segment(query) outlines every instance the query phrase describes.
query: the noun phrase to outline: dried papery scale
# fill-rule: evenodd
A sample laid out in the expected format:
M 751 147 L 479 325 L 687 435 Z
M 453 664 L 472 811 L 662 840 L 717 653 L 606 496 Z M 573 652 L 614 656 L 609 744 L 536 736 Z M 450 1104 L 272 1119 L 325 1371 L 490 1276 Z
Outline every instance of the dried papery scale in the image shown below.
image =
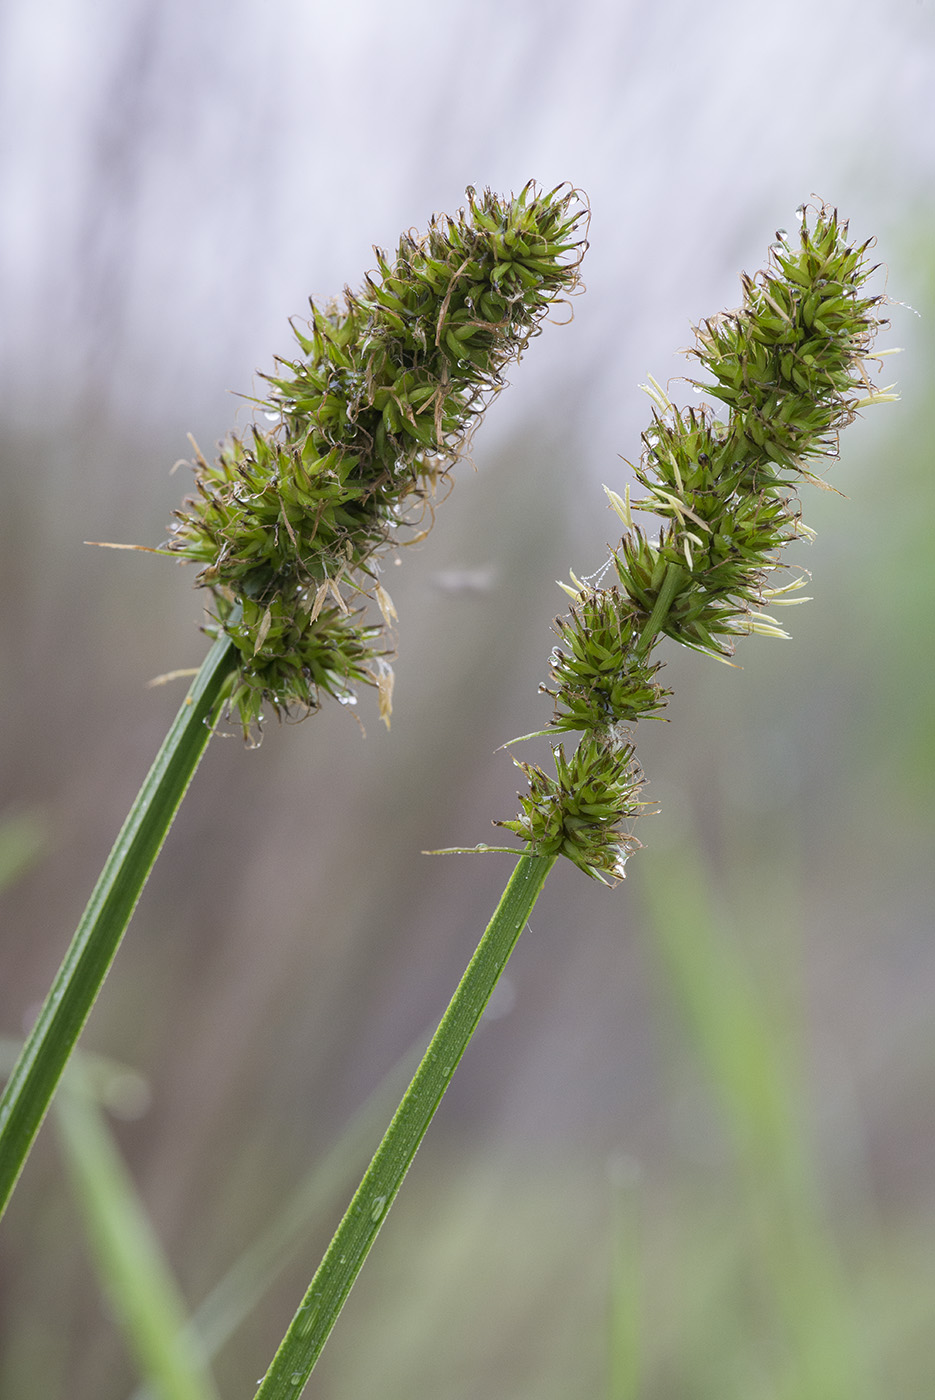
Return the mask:
M 556 838 L 580 815 L 565 786 L 578 754 L 566 761 L 561 744 L 553 750 L 559 781 L 520 763 L 531 784 L 519 820 L 499 823 L 523 837 L 527 854 L 566 854 L 588 874 L 612 883 L 621 877 L 638 804 L 639 777 L 625 731 L 642 717 L 658 717 L 667 693 L 657 684 L 650 654 L 663 636 L 720 659 L 729 659 L 739 634 L 787 635 L 760 607 L 805 600 L 792 597 L 800 581 L 769 588 L 783 545 L 813 534 L 803 523 L 797 488 L 802 480 L 819 482 L 816 464 L 838 456 L 838 435 L 864 405 L 894 398 L 887 390 L 874 390 L 867 371 L 883 297 L 862 295 L 873 268 L 866 259 L 870 244 L 852 245 L 834 209 L 803 210 L 797 248 L 781 237 L 770 251 L 769 267 L 754 278 L 743 275 L 741 308 L 701 323 L 691 352 L 714 380 L 695 386 L 727 406 L 728 418 L 718 422 L 708 408 L 678 409 L 655 382 L 649 391 L 656 405 L 635 476 L 647 495 L 636 502 L 607 491 L 626 532 L 611 559 L 617 582 L 611 589 L 562 585 L 575 601 L 569 616 L 555 623 L 562 645 L 553 651 L 550 686 L 541 687 L 555 700 L 552 730 L 579 730 L 591 791 L 602 783 L 600 827 L 590 843 L 587 826 L 576 825 L 576 839 Z M 650 512 L 663 522 L 654 538 L 633 521 L 633 511 Z M 629 766 L 621 768 L 620 753 L 629 753 Z
M 532 183 L 513 199 L 467 190 L 468 205 L 456 218 L 435 218 L 424 235 L 403 234 L 394 258 L 377 249 L 377 272 L 367 277 L 361 290 L 322 307 L 313 303 L 307 328 L 293 327 L 300 353 L 266 377 L 271 392 L 259 406 L 273 425 L 227 440 L 214 463 L 196 457 L 196 493 L 176 515 L 167 549 L 202 566 L 196 581 L 214 593 L 214 634 L 225 632 L 240 653 L 231 695 L 246 730 L 257 721 L 266 704 L 284 713 L 317 709 L 323 692 L 344 698 L 357 682 L 380 685 L 383 716 L 388 719 L 387 628 L 366 620 L 364 604 L 375 596 L 387 622 L 393 605 L 379 583 L 381 556 L 428 526 L 439 482 L 464 453 L 484 409 L 502 386 L 505 367 L 518 359 L 552 305 L 576 290 L 587 214 L 575 191 L 563 186 L 544 194 Z

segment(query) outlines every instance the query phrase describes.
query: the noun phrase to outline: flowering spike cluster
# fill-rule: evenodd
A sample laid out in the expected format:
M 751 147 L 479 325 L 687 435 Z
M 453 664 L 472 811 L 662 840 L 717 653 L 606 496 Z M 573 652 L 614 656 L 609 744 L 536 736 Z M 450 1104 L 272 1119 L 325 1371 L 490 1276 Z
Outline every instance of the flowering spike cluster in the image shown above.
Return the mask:
M 519 794 L 523 814 L 515 820 L 495 823 L 523 837 L 532 853 L 547 856 L 565 855 L 588 874 L 606 884 L 623 878 L 625 862 L 632 848 L 640 843 L 620 830 L 621 805 L 626 804 L 632 816 L 640 809 L 639 794 L 642 778 L 630 742 L 610 742 L 590 734 L 581 741 L 567 761 L 561 743 L 553 751 L 557 777 L 552 779 L 536 766 L 516 761 L 530 783 L 528 794 Z
M 647 495 L 637 503 L 608 490 L 608 497 L 627 530 L 611 558 L 617 581 L 610 589 L 563 585 L 576 601 L 569 615 L 556 623 L 561 643 L 552 653 L 553 729 L 584 731 L 578 754 L 566 761 L 561 745 L 554 750 L 558 782 L 529 765 L 519 764 L 531 783 L 521 819 L 500 823 L 523 837 L 531 854 L 566 854 L 590 875 L 612 882 L 621 877 L 628 850 L 636 844 L 627 828 L 639 811 L 639 777 L 624 730 L 644 716 L 658 716 L 668 693 L 657 684 L 649 653 L 664 635 L 709 655 L 728 658 L 740 634 L 787 635 L 760 607 L 795 600 L 787 597 L 802 581 L 768 589 L 783 544 L 812 534 L 802 522 L 797 483 L 816 479 L 815 461 L 837 457 L 839 432 L 864 405 L 894 397 L 871 386 L 866 365 L 880 321 L 875 314 L 885 297 L 862 294 L 873 267 L 867 263 L 868 244 L 852 246 L 836 211 L 821 207 L 809 219 L 803 207 L 797 244 L 778 234 L 767 269 L 754 278 L 743 275 L 741 309 L 710 319 L 697 328 L 693 354 L 715 381 L 696 386 L 727 406 L 727 421 L 717 421 L 707 407 L 679 410 L 654 382 L 650 392 L 656 406 L 635 474 Z M 567 786 L 580 765 L 585 770 L 588 795 L 600 790 L 600 816 L 590 841 L 579 799 Z M 633 510 L 653 512 L 663 523 L 654 537 L 634 523 Z
M 511 200 L 467 189 L 468 206 L 454 218 L 436 217 L 425 235 L 404 234 L 394 257 L 376 249 L 378 267 L 359 291 L 320 308 L 313 303 L 307 329 L 293 328 L 299 352 L 293 360 L 279 360 L 261 408 L 273 425 L 227 439 L 214 463 L 196 457 L 196 492 L 175 515 L 167 549 L 202 566 L 195 582 L 214 593 L 215 633 L 229 635 L 240 655 L 230 699 L 247 731 L 268 704 L 278 713 L 317 710 L 323 691 L 348 701 L 357 681 L 380 686 L 383 717 L 389 718 L 389 690 L 384 628 L 363 621 L 365 598 L 376 597 L 386 624 L 394 615 L 389 597 L 379 584 L 380 553 L 402 543 L 430 519 L 436 486 L 467 448 L 480 414 L 504 383 L 503 368 L 519 357 L 552 304 L 573 291 L 585 245 L 582 228 L 586 215 L 574 191 L 561 187 L 544 194 L 532 182 Z
M 550 671 L 556 688 L 540 687 L 555 700 L 555 712 L 550 725 L 556 730 L 605 733 L 662 710 L 668 693 L 653 680 L 661 664 L 642 658 L 637 651 L 640 636 L 639 619 L 628 598 L 615 588 L 581 591 L 568 617 L 556 619 L 556 630 L 564 647 L 553 648 Z

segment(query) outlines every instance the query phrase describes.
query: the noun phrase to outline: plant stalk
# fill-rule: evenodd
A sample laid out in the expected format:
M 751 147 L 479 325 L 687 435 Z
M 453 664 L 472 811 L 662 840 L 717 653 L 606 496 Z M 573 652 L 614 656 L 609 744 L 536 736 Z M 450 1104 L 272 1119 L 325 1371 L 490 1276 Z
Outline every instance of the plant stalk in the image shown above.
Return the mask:
M 651 614 L 641 633 L 636 649 L 636 656 L 643 659 L 652 648 L 656 638 L 661 631 L 673 602 L 685 580 L 686 572 L 680 565 L 671 562 L 668 567 Z
M 110 967 L 143 888 L 210 737 L 227 678 L 236 665 L 237 652 L 225 636 L 210 649 L 164 741 L 117 838 L 45 1002 L 28 1037 L 0 1102 L 0 1211 L 2 1215 L 70 1057 Z
M 527 921 L 556 856 L 522 856 L 518 862 L 501 899 L 424 1056 L 346 1212 L 258 1391 L 254 1400 L 296 1400 L 307 1381 L 460 1060 Z

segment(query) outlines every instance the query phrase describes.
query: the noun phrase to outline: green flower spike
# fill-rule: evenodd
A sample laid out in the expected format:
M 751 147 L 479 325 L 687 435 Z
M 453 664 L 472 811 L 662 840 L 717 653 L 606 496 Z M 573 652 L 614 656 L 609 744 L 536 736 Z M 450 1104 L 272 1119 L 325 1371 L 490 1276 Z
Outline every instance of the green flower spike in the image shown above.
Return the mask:
M 561 743 L 553 749 L 557 778 L 553 779 L 536 766 L 513 760 L 529 779 L 529 793 L 520 797 L 522 816 L 515 820 L 494 823 L 516 833 L 527 842 L 527 852 L 549 857 L 565 855 L 589 875 L 609 885 L 623 878 L 626 858 L 640 844 L 630 833 L 622 831 L 622 822 L 637 817 L 643 805 L 638 798 L 643 778 L 630 743 L 608 736 L 605 740 L 589 734 L 566 761 Z
M 634 842 L 627 828 L 638 811 L 639 775 L 625 731 L 643 716 L 657 717 L 668 693 L 657 684 L 649 655 L 662 636 L 727 661 L 739 634 L 787 635 L 761 607 L 806 600 L 789 597 L 804 580 L 768 588 L 784 544 L 813 534 L 802 522 L 797 487 L 800 480 L 817 481 L 816 463 L 838 456 L 838 433 L 868 404 L 895 398 L 888 389 L 874 390 L 866 366 L 880 322 L 875 313 L 886 298 L 862 294 L 873 269 L 867 262 L 868 243 L 853 247 L 835 210 L 800 210 L 801 228 L 796 247 L 780 233 L 764 273 L 742 278 L 743 306 L 698 326 L 693 354 L 715 381 L 694 386 L 727 406 L 727 421 L 717 421 L 707 407 L 680 410 L 653 380 L 648 390 L 656 406 L 635 477 L 648 494 L 637 503 L 608 489 L 609 502 L 627 529 L 612 558 L 618 584 L 607 590 L 580 583 L 562 585 L 575 601 L 570 615 L 555 623 L 562 643 L 551 656 L 552 729 L 585 733 L 576 754 L 566 761 L 561 744 L 554 749 L 557 782 L 530 765 L 519 764 L 529 779 L 530 794 L 521 798 L 523 816 L 503 825 L 524 838 L 527 855 L 567 855 L 591 876 L 614 883 Z M 633 522 L 633 510 L 653 513 L 664 522 L 654 539 Z
M 550 726 L 556 730 L 604 733 L 663 709 L 668 692 L 653 680 L 662 663 L 643 660 L 636 652 L 640 634 L 640 618 L 630 599 L 615 589 L 582 591 L 568 618 L 556 619 L 555 627 L 566 649 L 557 646 L 552 652 L 551 673 L 556 689 L 543 685 L 540 689 L 555 700 L 555 712 Z
M 300 353 L 267 378 L 271 393 L 259 406 L 273 425 L 226 441 L 215 464 L 196 456 L 196 493 L 176 515 L 167 549 L 202 566 L 196 583 L 211 590 L 214 600 L 213 635 L 227 634 L 240 655 L 229 698 L 248 731 L 268 704 L 278 713 L 314 711 L 323 691 L 347 702 L 360 681 L 380 687 L 381 712 L 388 723 L 391 687 L 386 631 L 396 612 L 379 582 L 381 554 L 425 533 L 439 482 L 465 452 L 482 412 L 500 388 L 506 364 L 518 359 L 552 304 L 574 291 L 585 246 L 586 210 L 567 186 L 542 194 L 532 182 L 512 200 L 467 190 L 468 206 L 455 218 L 435 218 L 424 236 L 403 235 L 394 259 L 376 249 L 378 272 L 367 277 L 361 291 L 321 308 L 312 303 L 309 327 L 294 330 Z M 378 602 L 385 626 L 363 621 L 367 597 Z

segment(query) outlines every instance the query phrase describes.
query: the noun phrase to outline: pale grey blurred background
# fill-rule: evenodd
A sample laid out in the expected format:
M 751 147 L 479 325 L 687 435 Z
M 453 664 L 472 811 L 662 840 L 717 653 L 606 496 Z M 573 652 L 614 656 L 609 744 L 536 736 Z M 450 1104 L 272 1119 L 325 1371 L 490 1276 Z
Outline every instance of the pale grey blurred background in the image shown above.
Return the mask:
M 196 1304 L 399 1055 L 440 1014 L 511 869 L 505 857 L 425 858 L 425 847 L 492 840 L 491 818 L 513 816 L 518 775 L 498 744 L 547 720 L 542 696 L 560 577 L 596 569 L 617 533 L 600 485 L 623 486 L 650 409 L 638 383 L 683 374 L 691 323 L 738 301 L 738 272 L 759 268 L 775 233 L 813 193 L 839 207 L 860 239 L 876 235 L 899 358 L 886 362 L 904 397 L 848 430 L 832 493 L 807 495 L 813 602 L 789 616 L 794 642 L 743 645 L 735 671 L 694 656 L 669 658 L 670 722 L 637 737 L 659 816 L 647 820 L 627 886 L 609 893 L 570 868 L 556 870 L 515 957 L 499 1009 L 471 1048 L 309 1393 L 318 1396 L 589 1397 L 606 1393 L 605 1316 L 613 1166 L 623 1161 L 649 1292 L 708 1276 L 697 1224 L 724 1186 L 726 1148 L 645 919 L 644 881 L 683 859 L 703 860 L 720 910 L 794 1021 L 816 1159 L 868 1349 L 895 1396 L 925 1395 L 935 1370 L 935 949 L 933 945 L 933 506 L 931 431 L 935 265 L 935 7 L 930 0 L 789 0 L 781 5 L 525 0 L 474 3 L 124 0 L 7 0 L 0 10 L 2 509 L 0 513 L 0 817 L 39 834 L 38 857 L 1 900 L 0 1032 L 17 1036 L 47 987 L 104 857 L 184 689 L 145 684 L 204 655 L 192 572 L 153 556 L 88 549 L 85 539 L 158 544 L 190 477 L 172 464 L 247 421 L 255 372 L 291 350 L 287 317 L 361 279 L 379 245 L 461 203 L 467 183 L 504 191 L 570 181 L 591 201 L 590 249 L 572 324 L 546 326 L 488 416 L 432 534 L 388 581 L 400 615 L 395 715 L 387 734 L 368 695 L 354 716 L 333 706 L 300 726 L 271 727 L 257 752 L 234 738 L 212 742 L 87 1031 L 85 1044 L 139 1069 L 152 1087 L 148 1110 L 117 1133 L 188 1298 Z M 116 1400 L 132 1390 L 134 1373 L 91 1279 L 53 1133 L 45 1130 L 5 1223 L 0 1252 L 0 1389 L 5 1400 Z M 340 1191 L 273 1296 L 217 1366 L 224 1396 L 250 1396 L 342 1205 Z M 691 1305 L 649 1326 L 641 1397 L 703 1395 Z M 450 571 L 465 571 L 484 587 L 451 590 Z

